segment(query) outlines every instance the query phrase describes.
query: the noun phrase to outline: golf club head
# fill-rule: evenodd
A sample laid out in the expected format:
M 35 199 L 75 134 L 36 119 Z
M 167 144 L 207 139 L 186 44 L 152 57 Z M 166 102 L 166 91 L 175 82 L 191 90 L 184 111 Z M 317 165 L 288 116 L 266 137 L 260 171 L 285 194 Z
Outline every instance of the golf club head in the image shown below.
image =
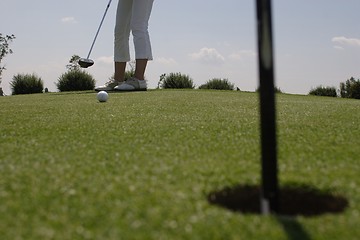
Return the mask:
M 81 57 L 78 61 L 78 62 L 80 66 L 80 67 L 85 68 L 87 68 L 93 65 L 94 63 L 94 61 L 90 59 L 82 58 Z

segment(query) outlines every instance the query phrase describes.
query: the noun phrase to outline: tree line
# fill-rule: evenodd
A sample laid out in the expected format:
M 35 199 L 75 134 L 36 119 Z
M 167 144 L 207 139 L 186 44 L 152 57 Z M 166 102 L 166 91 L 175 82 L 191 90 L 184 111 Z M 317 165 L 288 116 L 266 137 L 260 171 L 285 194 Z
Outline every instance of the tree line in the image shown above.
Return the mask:
M 59 91 L 68 91 L 91 90 L 95 88 L 95 80 L 91 75 L 81 69 L 78 63 L 79 56 L 73 55 L 66 67 L 68 71 L 59 77 L 58 81 L 56 84 Z M 340 83 L 339 90 L 334 87 L 320 86 L 310 90 L 309 95 L 324 96 L 348 98 L 360 99 L 360 79 L 356 79 L 352 77 L 343 82 Z M 13 80 L 10 84 L 12 88 L 13 94 L 37 93 L 43 91 L 43 81 L 34 74 L 18 74 L 13 77 Z M 158 84 L 158 88 L 194 88 L 193 80 L 187 75 L 179 73 L 172 73 L 168 74 L 162 74 Z M 4 96 L 1 86 L 3 71 L 7 69 L 2 63 L 3 59 L 9 54 L 14 53 L 10 47 L 11 42 L 16 38 L 14 34 L 8 35 L 4 35 L 0 32 L 0 96 Z M 214 78 L 199 87 L 199 89 L 210 89 L 231 90 L 235 90 L 234 84 L 231 83 L 228 79 Z M 133 72 L 134 69 L 130 69 L 126 74 L 130 76 Z

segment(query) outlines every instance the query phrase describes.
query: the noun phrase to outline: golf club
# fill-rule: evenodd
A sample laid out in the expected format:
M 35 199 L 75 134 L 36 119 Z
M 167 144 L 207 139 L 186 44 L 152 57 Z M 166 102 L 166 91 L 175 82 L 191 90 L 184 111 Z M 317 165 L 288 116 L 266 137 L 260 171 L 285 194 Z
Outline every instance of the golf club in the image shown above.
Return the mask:
M 87 58 L 81 58 L 78 60 L 79 66 L 83 68 L 87 68 L 93 65 L 94 63 L 94 61 L 90 59 L 89 58 L 95 43 L 98 35 L 101 28 L 106 15 L 112 1 L 113 0 L 109 0 L 105 11 L 99 26 L 94 39 L 91 46 L 90 50 L 87 56 Z

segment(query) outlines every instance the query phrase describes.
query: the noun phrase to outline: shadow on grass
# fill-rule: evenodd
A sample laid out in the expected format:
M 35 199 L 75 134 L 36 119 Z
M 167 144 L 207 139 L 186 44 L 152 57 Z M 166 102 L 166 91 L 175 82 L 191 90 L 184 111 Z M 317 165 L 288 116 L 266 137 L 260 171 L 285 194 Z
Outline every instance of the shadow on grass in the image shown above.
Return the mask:
M 345 197 L 338 195 L 334 195 L 326 191 L 322 191 L 310 186 L 304 185 L 300 185 L 298 186 L 287 186 L 280 188 L 279 195 L 279 215 L 290 216 L 295 216 L 300 215 L 308 217 L 331 213 L 342 213 L 348 205 L 348 201 Z M 251 214 L 260 214 L 260 186 L 243 185 L 232 187 L 228 187 L 216 192 L 213 192 L 208 195 L 208 199 L 209 203 L 217 205 L 236 212 Z
M 290 185 L 279 188 L 279 211 L 277 219 L 284 229 L 290 240 L 300 239 L 304 240 L 311 239 L 310 237 L 298 222 L 294 216 L 300 216 L 309 217 L 318 216 L 324 214 L 336 214 L 341 213 L 348 207 L 348 201 L 344 196 L 330 194 L 330 191 L 325 191 L 319 190 L 311 186 L 303 185 Z M 228 187 L 219 191 L 208 193 L 208 202 L 235 212 L 246 214 L 261 214 L 260 205 L 260 186 L 250 185 L 239 185 L 234 187 Z
M 310 236 L 305 230 L 302 226 L 295 218 L 283 217 L 277 217 L 277 221 L 281 224 L 289 240 L 311 240 L 311 238 Z

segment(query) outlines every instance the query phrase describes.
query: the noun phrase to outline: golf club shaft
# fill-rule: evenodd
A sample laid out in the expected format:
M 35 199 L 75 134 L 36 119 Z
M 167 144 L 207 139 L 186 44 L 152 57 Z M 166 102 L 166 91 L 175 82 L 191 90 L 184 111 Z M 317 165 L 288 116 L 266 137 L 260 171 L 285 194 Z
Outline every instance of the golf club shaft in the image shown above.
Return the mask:
M 95 43 L 98 35 L 102 26 L 104 20 L 106 16 L 108 10 L 112 1 L 113 0 L 109 0 L 109 2 L 108 3 L 105 11 L 99 26 L 94 39 L 92 43 L 91 47 L 87 56 L 87 59 L 89 59 L 91 53 Z

